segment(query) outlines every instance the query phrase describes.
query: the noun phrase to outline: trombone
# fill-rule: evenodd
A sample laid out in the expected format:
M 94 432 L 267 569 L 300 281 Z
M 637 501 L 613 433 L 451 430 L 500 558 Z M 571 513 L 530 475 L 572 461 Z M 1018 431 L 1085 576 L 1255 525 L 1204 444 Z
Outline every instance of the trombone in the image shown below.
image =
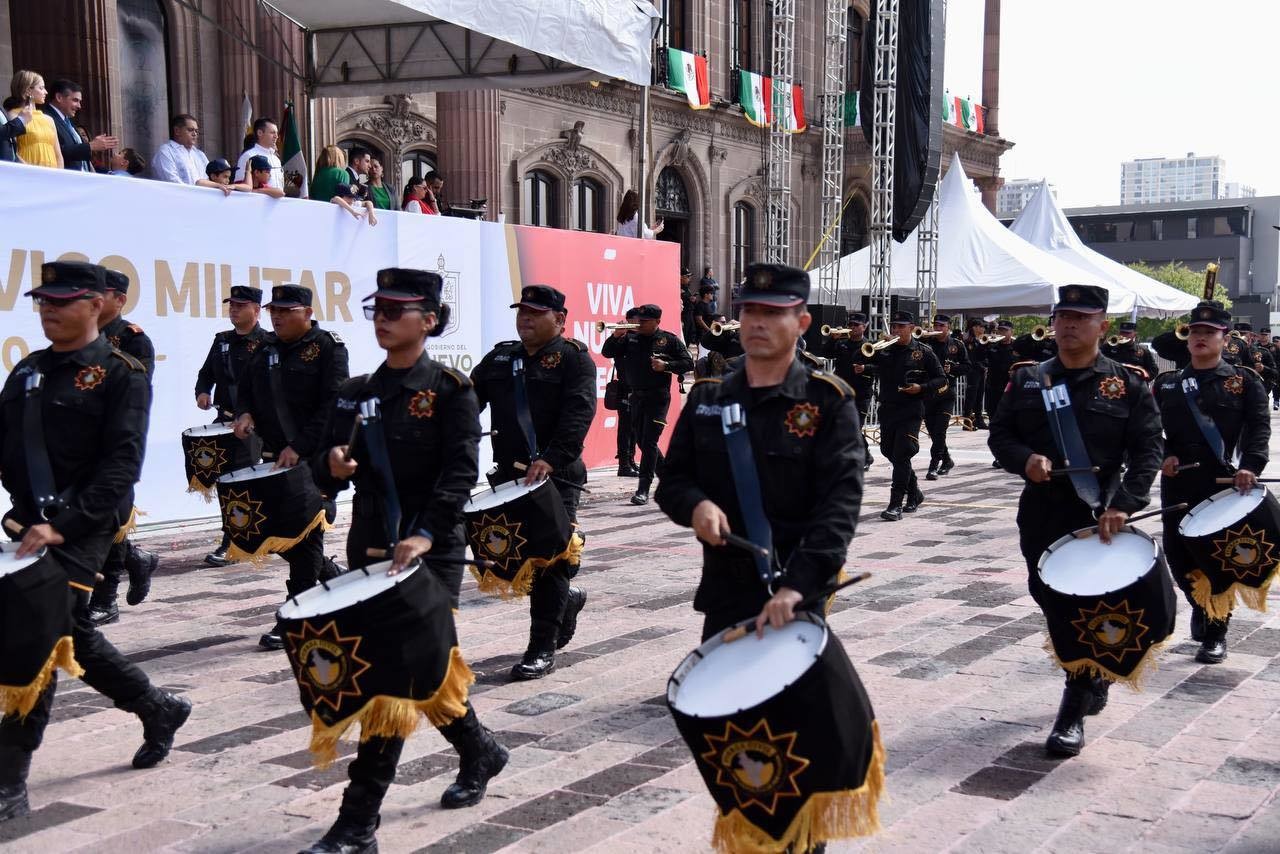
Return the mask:
M 848 337 L 852 334 L 852 329 L 848 327 L 832 327 L 830 324 L 821 326 L 820 332 L 823 337 Z
M 607 323 L 603 321 L 599 321 L 595 323 L 595 330 L 599 333 L 616 330 L 638 329 L 640 324 L 626 323 Z
M 725 321 L 727 322 L 713 321 L 709 327 L 710 331 L 713 336 L 719 336 L 727 332 L 735 331 L 739 329 L 741 325 L 740 321 Z
M 1032 340 L 1037 342 L 1055 338 L 1056 331 L 1043 326 L 1036 326 L 1031 333 Z

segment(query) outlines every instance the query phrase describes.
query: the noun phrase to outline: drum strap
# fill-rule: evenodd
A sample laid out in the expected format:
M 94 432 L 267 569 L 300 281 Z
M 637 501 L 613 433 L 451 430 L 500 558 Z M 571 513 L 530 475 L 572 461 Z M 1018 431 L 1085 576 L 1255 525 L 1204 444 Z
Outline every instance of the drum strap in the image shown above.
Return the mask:
M 295 427 L 292 416 L 288 409 L 284 392 L 283 370 L 281 366 L 280 354 L 274 346 L 267 348 L 267 356 L 269 380 L 273 401 L 273 405 L 279 425 L 284 434 L 287 447 L 291 446 L 295 437 Z
M 23 413 L 24 448 L 31 491 L 39 511 L 45 519 L 51 519 L 69 502 L 72 491 L 70 486 L 60 494 L 56 492 L 56 485 L 46 444 L 41 399 L 44 376 L 39 370 L 34 370 L 26 377 Z
M 225 373 L 228 379 L 227 386 L 227 396 L 234 408 L 237 397 L 237 392 L 238 378 L 233 368 L 233 361 L 231 357 L 231 343 L 225 340 L 221 342 L 221 351 L 224 368 Z
M 748 538 L 752 543 L 767 550 L 770 556 L 755 554 L 754 558 L 760 579 L 772 592 L 775 578 L 772 565 L 773 555 L 771 527 L 764 510 L 760 485 L 749 434 L 746 428 L 746 414 L 739 403 L 730 403 L 721 408 L 722 423 L 731 471 Z
M 1199 389 L 1197 380 L 1192 374 L 1189 366 L 1182 371 L 1180 376 L 1183 395 L 1192 417 L 1216 458 L 1229 468 L 1234 468 L 1226 457 L 1225 442 L 1217 426 L 1199 405 Z
M 537 441 L 529 404 L 529 400 L 525 380 L 524 359 L 518 357 L 512 359 L 513 393 L 516 418 L 528 444 L 530 464 L 537 458 Z
M 1077 468 L 1087 468 L 1092 466 L 1073 408 L 1068 388 L 1065 384 L 1054 386 L 1047 372 L 1047 362 L 1042 362 L 1038 367 L 1038 375 L 1049 426 L 1058 449 L 1068 467 Z M 1089 471 L 1075 471 L 1068 475 L 1078 497 L 1096 513 L 1102 508 L 1101 490 L 1096 475 Z
M 380 416 L 380 398 L 372 397 L 360 403 L 364 444 L 368 450 L 373 470 L 378 481 L 384 510 L 383 519 L 389 546 L 393 547 L 399 542 L 402 513 L 394 480 L 383 423 Z

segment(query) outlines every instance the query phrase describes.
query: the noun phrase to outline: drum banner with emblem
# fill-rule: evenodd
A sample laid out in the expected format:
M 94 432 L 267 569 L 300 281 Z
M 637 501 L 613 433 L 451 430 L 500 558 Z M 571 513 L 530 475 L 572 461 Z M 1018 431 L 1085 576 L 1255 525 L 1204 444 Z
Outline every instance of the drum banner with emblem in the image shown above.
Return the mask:
M 1187 573 L 1193 599 L 1212 620 L 1225 620 L 1230 616 L 1237 598 L 1250 609 L 1265 613 L 1268 592 L 1280 566 L 1280 504 L 1271 493 L 1266 492 L 1262 501 L 1245 516 L 1215 533 L 1186 539 L 1185 546 L 1198 563 L 1198 567 Z
M 247 443 L 235 437 L 229 425 L 216 424 L 192 428 L 184 431 L 181 438 L 185 471 L 188 481 L 188 492 L 200 494 L 206 502 L 212 502 L 216 497 L 216 483 L 218 478 L 225 474 L 251 465 L 253 461 Z
M 322 497 L 312 478 L 309 466 L 304 463 L 285 469 L 276 469 L 268 461 L 218 478 L 217 488 L 224 531 L 231 535 L 227 556 L 231 561 L 262 564 L 270 555 L 289 551 L 317 528 L 323 531 L 330 529 Z
M 459 651 L 449 597 L 429 570 L 419 570 L 391 590 L 336 611 L 303 619 L 289 618 L 287 603 L 280 613 L 287 656 L 299 687 L 301 703 L 313 722 L 309 748 L 316 768 L 325 768 L 337 758 L 337 743 L 353 724 L 360 724 L 360 742 L 373 737 L 409 737 L 424 716 L 434 726 L 442 726 L 466 714 L 469 687 L 476 679 Z M 336 586 L 343 578 L 362 575 L 355 569 L 327 583 Z
M 676 726 L 696 757 L 696 765 L 718 807 L 711 846 L 726 854 L 774 854 L 808 850 L 825 841 L 873 834 L 879 830 L 878 803 L 884 787 L 885 755 L 871 703 L 842 647 L 835 641 L 814 668 L 787 690 L 764 703 L 734 715 L 694 718 L 675 713 Z
M 0 716 L 13 715 L 24 717 L 31 711 L 49 684 L 55 667 L 75 678 L 84 673 L 74 657 L 66 573 L 52 556 L 46 555 L 23 568 L 0 576 L 0 638 L 4 639 L 0 652 Z M 5 544 L 5 552 L 16 551 L 16 544 Z
M 522 523 L 503 520 L 480 522 L 468 532 L 475 554 L 492 562 L 483 569 L 473 564 L 470 568 L 482 593 L 507 598 L 518 598 L 529 594 L 537 573 L 556 562 L 563 561 L 570 567 L 570 575 L 574 574 L 581 561 L 584 545 L 583 537 L 575 530 L 564 550 L 549 558 L 531 557 L 520 561 L 520 550 L 524 545 L 520 538 L 519 529 Z M 504 530 L 511 534 L 509 541 L 501 538 Z
M 562 561 L 568 565 L 570 578 L 575 575 L 581 560 L 585 540 L 569 521 L 556 487 L 548 480 L 527 487 L 518 481 L 507 481 L 475 496 L 464 506 L 465 533 L 474 555 L 489 562 L 482 568 L 472 564 L 471 570 L 481 592 L 509 598 L 527 595 L 537 574 L 549 566 Z

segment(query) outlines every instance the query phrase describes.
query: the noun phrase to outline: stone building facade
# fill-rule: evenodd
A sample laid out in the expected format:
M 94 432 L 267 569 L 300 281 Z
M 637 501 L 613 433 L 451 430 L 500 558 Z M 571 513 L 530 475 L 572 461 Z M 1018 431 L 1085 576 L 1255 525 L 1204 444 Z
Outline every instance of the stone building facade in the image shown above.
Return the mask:
M 387 184 L 398 190 L 410 176 L 437 168 L 446 178 L 445 198 L 456 205 L 487 198 L 491 219 L 501 213 L 507 222 L 610 232 L 623 192 L 639 183 L 638 145 L 647 145 L 649 221 L 661 216 L 667 224 L 661 237 L 681 243 L 684 263 L 696 272 L 711 265 L 722 282 L 734 280 L 744 264 L 761 256 L 764 240 L 766 132 L 748 123 L 736 102 L 734 68 L 769 71 L 770 0 L 655 0 L 666 21 L 660 43 L 707 56 L 712 107 L 694 112 L 680 94 L 653 87 L 648 138 L 640 141 L 640 88 L 607 81 L 542 89 L 451 93 L 391 91 L 367 98 L 307 99 L 302 79 L 303 38 L 289 22 L 254 0 L 11 0 L 0 14 L 0 75 L 28 66 L 51 78 L 68 75 L 85 85 L 84 126 L 93 133 L 112 130 L 128 145 L 150 152 L 167 137 L 168 113 L 191 112 L 201 123 L 205 153 L 233 158 L 241 147 L 241 104 L 247 93 L 257 113 L 279 116 L 285 99 L 295 100 L 307 151 L 329 143 L 368 146 L 384 163 Z M 804 264 L 820 238 L 822 6 L 817 0 L 800 0 L 795 29 L 795 78 L 803 85 L 809 129 L 793 138 L 791 262 Z M 956 151 L 994 211 L 1001 154 L 1011 146 L 998 132 L 999 0 L 987 0 L 982 102 L 987 108 L 985 135 L 946 127 L 942 164 Z M 846 131 L 845 214 L 839 238 L 845 252 L 864 245 L 868 228 L 870 151 L 858 127 Z M 858 85 L 867 0 L 849 0 L 849 89 Z

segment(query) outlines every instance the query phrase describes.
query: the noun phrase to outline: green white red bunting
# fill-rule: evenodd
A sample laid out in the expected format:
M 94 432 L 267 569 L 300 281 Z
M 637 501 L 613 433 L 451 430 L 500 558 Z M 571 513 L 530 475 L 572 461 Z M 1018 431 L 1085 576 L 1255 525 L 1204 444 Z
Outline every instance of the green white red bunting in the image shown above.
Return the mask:
M 770 77 L 739 68 L 739 83 L 738 102 L 743 108 L 746 119 L 752 124 L 759 127 L 771 127 L 775 105 L 781 107 L 782 98 L 781 93 L 775 91 Z M 784 128 L 793 133 L 802 133 L 807 127 L 804 111 L 803 90 L 801 84 L 793 84 L 792 89 L 791 109 L 784 123 Z
M 954 125 L 968 131 L 981 134 L 985 132 L 985 108 L 970 98 L 952 97 L 948 91 L 944 96 L 942 108 L 942 116 L 945 123 Z
M 692 109 L 698 110 L 710 108 L 709 80 L 707 58 L 673 48 L 667 48 L 668 78 L 668 88 L 684 93 Z

